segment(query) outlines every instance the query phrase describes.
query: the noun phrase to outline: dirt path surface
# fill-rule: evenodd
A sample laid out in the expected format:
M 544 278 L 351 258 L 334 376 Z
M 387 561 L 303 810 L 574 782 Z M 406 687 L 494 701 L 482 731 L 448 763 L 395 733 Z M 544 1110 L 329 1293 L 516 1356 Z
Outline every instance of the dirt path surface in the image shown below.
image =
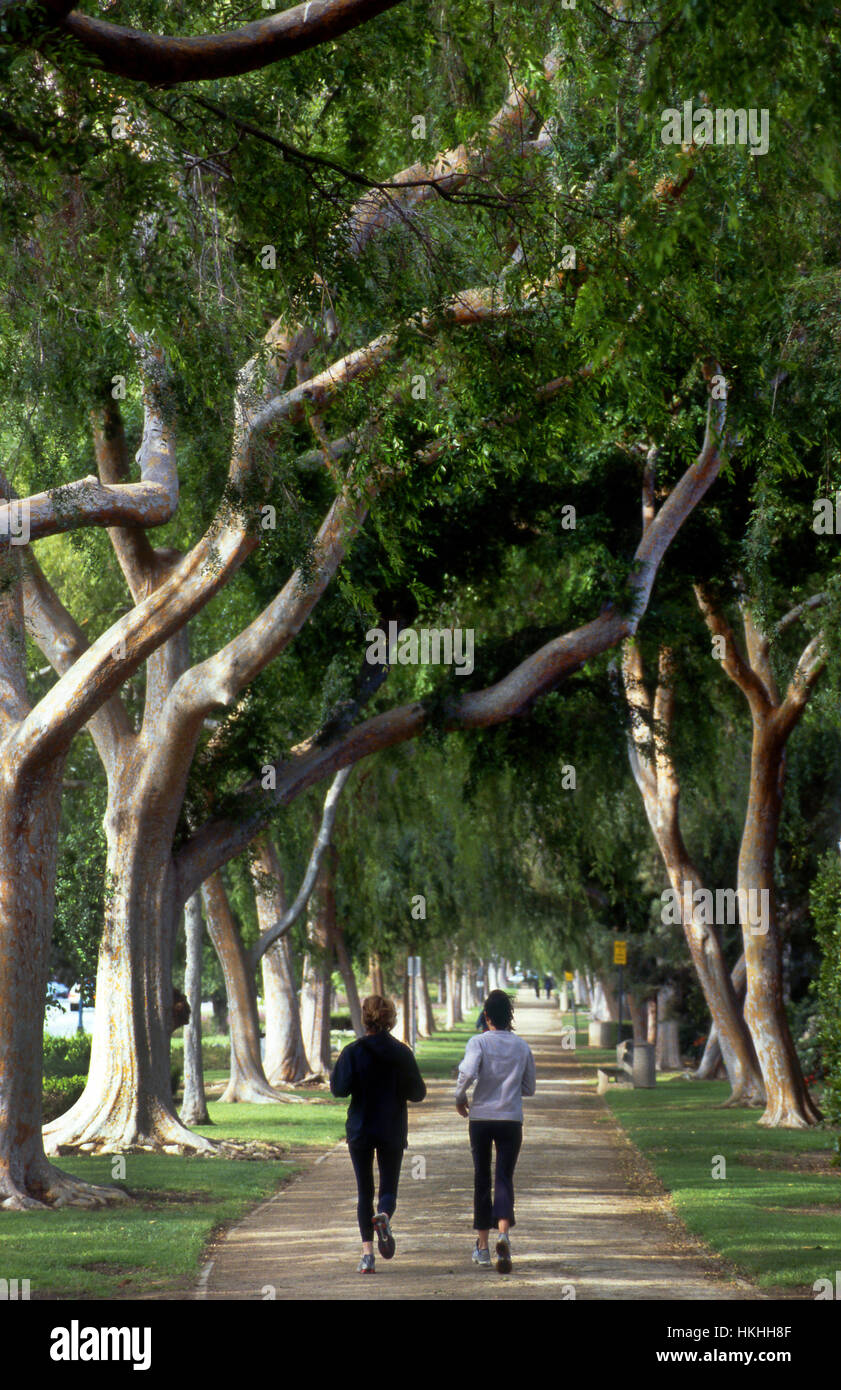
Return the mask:
M 398 1253 L 391 1263 L 378 1258 L 374 1277 L 356 1274 L 360 1246 L 355 1217 L 355 1188 L 346 1146 L 342 1143 L 310 1165 L 302 1175 L 231 1230 L 211 1253 L 196 1294 L 197 1298 L 259 1300 L 438 1299 L 737 1300 L 763 1297 L 750 1283 L 729 1279 L 722 1265 L 692 1241 L 594 1089 L 574 1054 L 561 1049 L 558 1006 L 551 1001 L 519 1000 L 515 1027 L 535 1051 L 538 1094 L 525 1102 L 524 1142 L 516 1172 L 516 1227 L 512 1234 L 514 1269 L 510 1276 L 472 1266 L 472 1168 L 466 1124 L 454 1111 L 451 1081 L 431 1081 L 426 1102 L 410 1109 L 410 1129 L 394 1226 Z

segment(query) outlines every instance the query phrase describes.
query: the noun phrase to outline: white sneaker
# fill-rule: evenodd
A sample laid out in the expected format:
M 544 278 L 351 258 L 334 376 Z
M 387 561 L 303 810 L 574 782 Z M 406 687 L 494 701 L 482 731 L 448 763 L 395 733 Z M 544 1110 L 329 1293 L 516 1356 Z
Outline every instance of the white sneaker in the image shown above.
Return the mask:
M 474 1248 L 472 1252 L 472 1262 L 480 1266 L 489 1268 L 491 1264 L 490 1252 L 488 1248 L 480 1249 L 477 1240 Z

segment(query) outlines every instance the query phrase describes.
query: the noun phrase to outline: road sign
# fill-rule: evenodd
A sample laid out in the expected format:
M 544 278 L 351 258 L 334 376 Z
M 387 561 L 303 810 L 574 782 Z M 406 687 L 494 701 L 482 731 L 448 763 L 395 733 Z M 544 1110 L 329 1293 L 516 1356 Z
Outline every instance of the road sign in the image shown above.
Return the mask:
M 615 940 L 613 950 L 613 963 L 616 965 L 623 965 L 627 964 L 627 942 L 623 940 Z
M 574 978 L 573 972 L 565 971 L 564 975 L 565 981 L 572 982 Z

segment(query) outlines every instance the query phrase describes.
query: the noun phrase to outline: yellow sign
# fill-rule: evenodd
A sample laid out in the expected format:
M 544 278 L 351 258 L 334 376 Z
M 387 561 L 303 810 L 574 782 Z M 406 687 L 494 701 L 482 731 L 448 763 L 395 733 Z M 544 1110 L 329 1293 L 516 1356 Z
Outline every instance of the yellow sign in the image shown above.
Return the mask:
M 613 957 L 613 963 L 616 965 L 623 965 L 627 964 L 627 942 L 623 940 L 614 940 Z
M 565 980 L 571 982 L 574 978 L 573 972 L 567 972 L 564 972 L 564 976 Z

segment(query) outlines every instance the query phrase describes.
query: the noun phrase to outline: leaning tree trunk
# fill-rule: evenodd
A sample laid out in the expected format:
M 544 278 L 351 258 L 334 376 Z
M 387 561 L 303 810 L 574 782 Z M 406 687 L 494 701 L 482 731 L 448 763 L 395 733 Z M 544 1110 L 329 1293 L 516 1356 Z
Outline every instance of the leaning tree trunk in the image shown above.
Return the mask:
M 42 1139 L 43 1026 L 53 909 L 63 757 L 27 776 L 17 786 L 11 757 L 4 747 L 0 775 L 0 1037 L 0 1207 L 17 1210 L 42 1206 L 93 1205 L 126 1198 L 121 1190 L 89 1186 L 62 1173 L 48 1162 Z
M 767 1107 L 759 1123 L 767 1127 L 808 1128 L 822 1118 L 807 1089 L 784 1007 L 780 932 L 775 911 L 774 860 L 784 781 L 784 748 L 774 736 L 769 722 L 754 718 L 754 725 L 749 798 L 738 864 L 738 880 L 747 981 L 745 1016 L 757 1052 L 767 1095 Z M 752 922 L 746 906 L 752 904 L 760 908 Z
M 228 998 L 230 1043 L 230 1075 L 228 1084 L 220 1100 L 224 1103 L 272 1103 L 291 1099 L 269 1084 L 264 1071 L 260 1050 L 260 1039 L 256 992 L 248 961 L 221 876 L 217 872 L 208 878 L 202 888 L 209 934 L 222 968 Z
M 168 1152 L 214 1152 L 216 1145 L 183 1126 L 173 1107 L 170 1067 L 170 1042 L 173 1020 L 172 949 L 180 908 L 171 851 L 179 802 L 174 813 L 158 761 L 142 739 L 111 779 L 105 825 L 108 846 L 106 876 L 109 887 L 98 967 L 91 1063 L 86 1089 L 74 1107 L 43 1129 L 48 1153 L 67 1146 L 90 1152 L 118 1152 L 135 1148 L 162 1149 Z
M 204 1085 L 202 1049 L 202 1023 L 201 1019 L 203 931 L 200 894 L 194 894 L 185 905 L 185 934 L 186 944 L 185 993 L 190 1011 L 190 1018 L 184 1030 L 184 1090 L 180 1118 L 185 1125 L 206 1125 L 211 1123 L 207 1108 Z
M 692 1080 L 709 1080 L 728 1079 L 721 1051 L 716 1023 L 712 1021 L 702 1057 L 696 1070 L 690 1074 Z M 744 953 L 742 953 L 732 972 L 731 981 L 738 1004 L 743 1009 L 746 987 L 746 970 Z

